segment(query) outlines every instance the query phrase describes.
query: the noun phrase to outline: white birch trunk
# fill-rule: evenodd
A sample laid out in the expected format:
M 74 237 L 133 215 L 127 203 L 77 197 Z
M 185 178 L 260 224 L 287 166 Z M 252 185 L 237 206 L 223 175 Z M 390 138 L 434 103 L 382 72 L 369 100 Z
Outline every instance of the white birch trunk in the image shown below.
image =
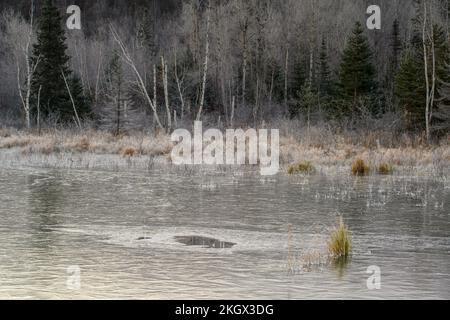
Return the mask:
M 197 115 L 196 120 L 199 121 L 201 120 L 204 104 L 206 85 L 208 68 L 209 52 L 209 38 L 210 16 L 210 5 L 208 2 L 207 15 L 206 35 L 205 54 L 205 58 L 203 66 L 203 76 L 201 93 L 199 109 Z
M 168 92 L 168 74 L 167 76 L 168 71 L 167 64 L 165 61 L 163 56 L 161 56 L 162 77 L 163 82 L 164 94 L 165 103 L 167 118 L 167 129 L 168 133 L 171 130 L 172 126 L 171 112 L 170 110 Z

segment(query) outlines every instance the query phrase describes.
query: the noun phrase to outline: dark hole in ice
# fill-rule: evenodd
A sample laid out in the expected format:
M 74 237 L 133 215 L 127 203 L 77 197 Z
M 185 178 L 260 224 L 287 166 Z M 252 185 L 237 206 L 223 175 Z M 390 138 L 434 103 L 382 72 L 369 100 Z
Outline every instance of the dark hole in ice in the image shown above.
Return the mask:
M 140 237 L 136 239 L 139 241 L 145 240 L 149 240 L 152 238 L 148 237 Z
M 236 243 L 221 241 L 217 239 L 207 237 L 197 236 L 177 236 L 176 235 L 175 240 L 183 244 L 190 246 L 201 246 L 207 248 L 230 248 L 237 244 Z

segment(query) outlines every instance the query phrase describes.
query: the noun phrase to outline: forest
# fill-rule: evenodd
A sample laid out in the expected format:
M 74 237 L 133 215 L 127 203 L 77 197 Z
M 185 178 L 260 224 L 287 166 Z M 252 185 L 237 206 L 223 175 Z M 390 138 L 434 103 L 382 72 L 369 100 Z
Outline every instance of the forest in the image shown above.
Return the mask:
M 446 0 L 357 1 L 339 0 L 176 0 L 165 1 L 72 0 L 3 0 L 0 4 L 0 123 L 1 127 L 38 132 L 53 129 L 101 130 L 119 136 L 138 132 L 170 132 L 179 127 L 190 128 L 196 119 L 215 127 L 255 127 L 292 128 L 291 135 L 325 131 L 335 134 L 345 132 L 359 136 L 373 134 L 377 143 L 394 145 L 412 137 L 420 143 L 437 143 L 448 140 L 450 125 L 450 2 Z M 366 26 L 367 8 L 374 3 L 381 8 L 381 29 L 369 30 Z M 67 8 L 72 4 L 81 8 L 81 30 L 66 28 Z

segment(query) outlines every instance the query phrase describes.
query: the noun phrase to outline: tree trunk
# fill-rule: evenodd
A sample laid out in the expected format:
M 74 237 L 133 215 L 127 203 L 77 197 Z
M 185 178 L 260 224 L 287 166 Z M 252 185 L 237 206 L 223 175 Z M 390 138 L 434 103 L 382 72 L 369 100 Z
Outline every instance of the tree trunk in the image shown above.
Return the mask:
M 39 136 L 41 135 L 41 131 L 40 114 L 40 98 L 42 86 L 42 84 L 39 88 L 38 92 L 37 103 L 37 118 L 38 134 Z
M 435 96 L 436 80 L 436 64 L 434 36 L 434 27 L 432 22 L 431 25 L 431 31 L 430 29 L 431 37 L 431 46 L 432 64 L 431 85 L 431 89 L 429 107 L 427 123 L 428 121 L 428 138 L 427 136 L 428 143 L 430 143 L 431 135 L 431 124 L 433 113 L 433 108 Z
M 314 56 L 313 49 L 311 46 L 310 51 L 310 53 L 309 72 L 308 84 L 310 88 L 311 89 L 312 89 L 313 75 L 313 71 L 314 63 L 313 65 L 314 60 Z
M 259 108 L 259 85 L 259 77 L 257 77 L 256 86 L 255 101 L 255 105 L 253 110 L 254 126 L 256 129 L 257 125 L 257 120 Z
M 207 16 L 206 34 L 205 55 L 205 59 L 203 65 L 203 76 L 201 92 L 199 108 L 196 119 L 198 121 L 200 121 L 202 115 L 204 104 L 206 85 L 208 68 L 209 50 L 209 37 L 210 15 L 210 4 L 208 1 Z
M 163 82 L 164 94 L 165 103 L 167 118 L 167 132 L 171 132 L 170 131 L 172 127 L 171 113 L 169 104 L 168 87 L 167 62 L 166 64 L 163 56 L 161 56 L 162 77 Z
M 117 108 L 116 113 L 117 111 L 116 128 L 116 135 L 118 136 L 120 133 L 120 119 L 121 115 L 120 111 L 120 107 L 121 91 L 119 86 L 118 91 L 117 98 L 117 102 L 116 106 Z
M 75 102 L 72 95 L 70 88 L 64 73 L 62 69 L 61 68 L 61 72 L 69 95 L 73 108 L 75 116 L 76 123 L 79 129 L 80 128 L 81 130 L 81 123 L 76 107 Z
M 426 39 L 427 17 L 427 8 L 426 1 L 423 1 L 424 5 L 424 15 L 422 33 L 423 54 L 424 62 L 424 68 L 426 88 L 426 93 L 425 114 L 426 136 L 428 144 L 430 141 L 430 125 L 429 120 L 430 104 L 429 106 L 430 100 L 430 90 L 428 68 L 428 61 L 427 50 Z
M 181 108 L 181 119 L 185 118 L 184 117 L 185 104 L 183 94 L 181 87 L 181 85 L 178 73 L 177 59 L 176 52 L 175 55 L 175 78 L 179 95 L 180 96 Z
M 20 70 L 20 63 L 18 57 L 16 57 L 17 67 L 17 83 L 18 87 L 19 95 L 21 99 L 25 114 L 27 129 L 31 128 L 30 102 L 31 92 L 31 85 L 34 73 L 39 62 L 40 58 L 39 56 L 34 66 L 31 60 L 31 56 L 30 49 L 32 38 L 33 33 L 34 13 L 34 0 L 31 0 L 30 15 L 30 28 L 28 34 L 27 42 L 22 50 L 25 58 L 26 68 L 26 94 L 24 98 L 21 85 Z
M 243 39 L 242 38 L 243 44 L 243 54 L 242 75 L 242 106 L 246 105 L 245 104 L 246 86 L 246 83 L 247 62 L 248 57 L 247 56 L 247 33 L 248 25 L 247 20 L 244 24 L 242 35 Z
M 289 53 L 289 48 L 286 49 L 285 62 L 285 70 L 284 89 L 284 104 L 285 110 L 287 113 L 288 105 L 288 71 Z
M 271 75 L 271 80 L 269 92 L 269 104 L 271 107 L 272 101 L 273 92 L 274 86 L 274 73 L 275 71 L 273 67 Z
M 232 97 L 231 107 L 230 124 L 232 128 L 234 125 L 234 121 L 235 105 L 235 96 Z

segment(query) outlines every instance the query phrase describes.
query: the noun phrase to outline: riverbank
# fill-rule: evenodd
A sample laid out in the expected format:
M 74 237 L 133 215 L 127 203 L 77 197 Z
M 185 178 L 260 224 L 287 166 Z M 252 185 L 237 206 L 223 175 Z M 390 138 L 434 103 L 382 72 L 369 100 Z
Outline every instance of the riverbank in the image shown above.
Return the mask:
M 170 136 L 163 134 L 152 135 L 141 133 L 136 133 L 131 135 L 115 136 L 107 132 L 91 130 L 80 133 L 67 130 L 59 131 L 46 131 L 39 135 L 22 131 L 0 129 L 0 162 L 7 166 L 29 166 L 63 168 L 106 169 L 136 168 L 140 169 L 171 166 L 170 154 L 173 147 Z M 391 147 L 386 147 L 380 144 L 378 139 L 372 145 L 365 143 L 355 143 L 345 135 L 336 135 L 331 139 L 322 139 L 310 136 L 306 139 L 303 134 L 287 133 L 282 132 L 280 139 L 280 159 L 281 171 L 286 173 L 289 165 L 301 161 L 308 161 L 315 167 L 317 172 L 325 174 L 349 172 L 353 162 L 357 159 L 363 159 L 375 174 L 380 164 L 387 164 L 393 167 L 395 172 L 399 173 L 412 172 L 419 175 L 438 174 L 448 174 L 450 166 L 450 145 L 449 141 L 431 146 L 417 144 Z

